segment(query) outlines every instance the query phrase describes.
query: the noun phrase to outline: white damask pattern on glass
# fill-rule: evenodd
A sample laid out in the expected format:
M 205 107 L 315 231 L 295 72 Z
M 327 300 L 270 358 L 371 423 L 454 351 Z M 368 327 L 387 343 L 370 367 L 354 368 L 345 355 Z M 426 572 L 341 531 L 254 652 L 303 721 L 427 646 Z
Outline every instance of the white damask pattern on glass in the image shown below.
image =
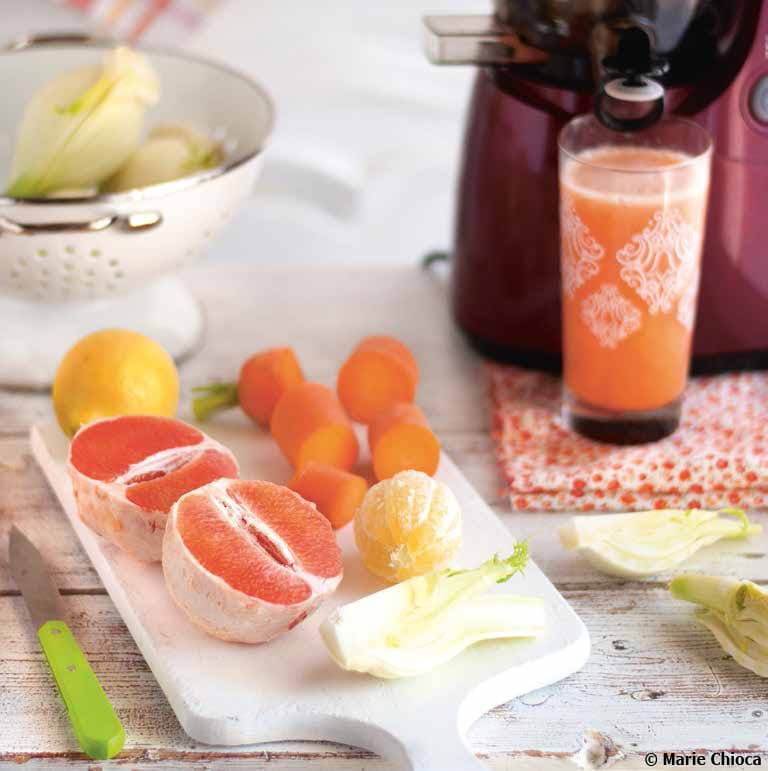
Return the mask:
M 698 288 L 698 273 L 693 279 L 689 281 L 678 302 L 676 316 L 679 322 L 689 330 L 693 329 L 695 318 L 696 307 Z
M 698 240 L 698 233 L 684 218 L 679 209 L 657 210 L 647 227 L 617 252 L 616 257 L 621 266 L 620 276 L 645 301 L 651 314 L 671 311 L 674 300 L 680 296 L 690 281 L 691 271 L 695 268 Z
M 624 339 L 639 329 L 642 323 L 642 316 L 640 310 L 630 301 L 622 296 L 616 284 L 603 284 L 600 289 L 590 295 L 582 301 L 580 311 L 581 318 L 603 347 L 614 348 Z
M 563 290 L 565 294 L 572 297 L 578 288 L 599 272 L 598 262 L 603 258 L 605 251 L 602 245 L 593 237 L 588 228 L 579 217 L 572 202 L 563 202 L 564 207 L 561 221 L 563 248 L 562 273 Z

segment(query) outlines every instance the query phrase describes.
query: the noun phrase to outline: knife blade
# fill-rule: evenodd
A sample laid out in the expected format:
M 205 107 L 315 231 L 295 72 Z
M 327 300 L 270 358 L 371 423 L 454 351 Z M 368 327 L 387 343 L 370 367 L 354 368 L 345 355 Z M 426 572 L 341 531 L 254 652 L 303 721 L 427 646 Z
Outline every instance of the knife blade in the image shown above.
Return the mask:
M 125 738 L 123 726 L 65 621 L 59 592 L 49 574 L 45 560 L 31 540 L 18 527 L 13 526 L 10 533 L 9 546 L 9 562 L 11 573 L 22 595 L 36 629 L 37 636 L 61 695 L 80 746 L 89 757 L 96 759 L 109 759 L 121 751 Z
M 59 593 L 48 572 L 47 567 L 40 553 L 34 545 L 17 527 L 13 526 L 10 533 L 9 548 L 9 559 L 12 576 L 24 599 L 36 629 L 42 626 L 46 621 L 64 618 Z

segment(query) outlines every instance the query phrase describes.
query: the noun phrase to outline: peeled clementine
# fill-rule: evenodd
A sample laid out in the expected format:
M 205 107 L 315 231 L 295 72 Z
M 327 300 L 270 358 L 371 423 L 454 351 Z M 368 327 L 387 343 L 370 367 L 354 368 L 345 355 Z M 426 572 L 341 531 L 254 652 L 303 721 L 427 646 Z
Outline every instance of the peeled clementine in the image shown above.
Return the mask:
M 356 544 L 365 565 L 373 573 L 390 582 L 397 582 L 443 568 L 454 557 L 461 543 L 462 528 L 460 507 L 456 498 L 446 485 L 419 471 L 407 470 L 374 485 L 367 493 L 355 516 L 354 530 Z

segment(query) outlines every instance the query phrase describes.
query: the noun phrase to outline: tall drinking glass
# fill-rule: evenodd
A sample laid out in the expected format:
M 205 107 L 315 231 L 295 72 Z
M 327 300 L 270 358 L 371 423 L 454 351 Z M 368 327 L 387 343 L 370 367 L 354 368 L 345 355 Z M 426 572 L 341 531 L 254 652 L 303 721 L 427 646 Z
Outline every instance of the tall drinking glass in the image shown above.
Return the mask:
M 690 121 L 670 117 L 641 132 L 623 134 L 607 129 L 593 116 L 581 116 L 566 124 L 560 135 L 560 203 L 564 373 L 565 389 L 563 412 L 568 425 L 581 434 L 602 441 L 625 444 L 654 441 L 672 433 L 679 424 L 682 396 L 687 380 L 704 234 L 711 158 L 711 139 L 704 129 Z

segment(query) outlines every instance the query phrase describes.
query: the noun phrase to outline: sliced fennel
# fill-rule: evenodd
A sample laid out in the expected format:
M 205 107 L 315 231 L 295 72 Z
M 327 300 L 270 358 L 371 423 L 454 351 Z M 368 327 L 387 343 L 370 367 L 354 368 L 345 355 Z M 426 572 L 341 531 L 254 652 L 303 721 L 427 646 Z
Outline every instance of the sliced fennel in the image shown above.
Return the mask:
M 111 178 L 106 181 L 102 187 L 103 192 L 120 192 L 166 182 L 217 166 L 223 161 L 224 153 L 220 145 L 208 136 L 185 124 L 161 124 L 152 129 L 147 138 Z
M 159 85 L 154 72 L 143 55 L 123 47 L 107 52 L 101 64 L 65 72 L 47 83 L 30 97 L 19 128 L 7 195 L 20 198 L 42 197 L 59 190 L 97 187 L 126 161 L 138 144 L 146 108 L 159 99 Z
M 468 646 L 485 639 L 537 636 L 543 632 L 546 622 L 545 605 L 539 598 L 486 593 L 494 583 L 503 583 L 523 569 L 527 561 L 527 544 L 519 542 L 510 557 L 503 559 L 495 556 L 475 569 L 457 571 L 445 570 L 412 578 L 334 610 L 320 627 L 320 633 L 333 659 L 344 669 L 368 673 L 381 678 L 399 678 L 423 673 L 451 659 Z
M 673 578 L 669 589 L 674 597 L 703 606 L 697 612 L 698 621 L 712 632 L 721 646 L 737 663 L 762 677 L 768 677 L 768 593 L 752 582 L 714 576 L 685 574 Z
M 597 516 L 576 516 L 560 529 L 560 541 L 566 549 L 579 551 L 596 569 L 608 574 L 624 577 L 641 577 L 655 575 L 679 565 L 701 548 L 724 538 L 742 538 L 762 532 L 761 526 L 750 523 L 745 513 L 738 509 L 731 508 L 718 511 L 696 509 L 682 510 L 670 509 Z

